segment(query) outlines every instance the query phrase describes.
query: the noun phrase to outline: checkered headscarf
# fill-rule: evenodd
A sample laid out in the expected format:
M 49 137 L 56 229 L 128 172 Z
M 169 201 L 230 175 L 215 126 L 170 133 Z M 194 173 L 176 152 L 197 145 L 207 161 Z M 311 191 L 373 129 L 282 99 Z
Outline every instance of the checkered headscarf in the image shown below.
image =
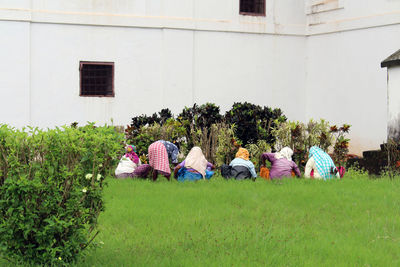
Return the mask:
M 334 163 L 329 155 L 320 148 L 316 146 L 314 146 L 310 148 L 309 154 L 309 158 L 313 157 L 315 161 L 319 174 L 325 179 L 330 179 L 334 177 L 332 173 L 332 168 L 336 168 Z

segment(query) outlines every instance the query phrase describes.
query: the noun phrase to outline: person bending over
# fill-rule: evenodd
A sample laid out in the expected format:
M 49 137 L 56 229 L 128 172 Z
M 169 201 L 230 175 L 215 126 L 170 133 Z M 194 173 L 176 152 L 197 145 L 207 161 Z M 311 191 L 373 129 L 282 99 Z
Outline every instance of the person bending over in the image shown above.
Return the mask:
M 221 173 L 223 177 L 228 178 L 235 178 L 236 180 L 240 180 L 254 178 L 254 180 L 257 176 L 254 165 L 249 159 L 249 154 L 248 150 L 243 148 L 239 148 L 238 152 L 236 153 L 236 157 L 230 162 L 229 166 L 225 164 L 221 166 Z
M 194 146 L 190 151 L 184 161 L 177 165 L 174 170 L 174 177 L 179 181 L 194 181 L 202 179 L 210 179 L 214 173 L 211 169 L 214 169 L 214 165 L 207 161 L 207 160 L 203 154 L 200 147 Z
M 310 179 L 312 170 L 313 172 L 313 179 L 331 179 L 335 177 L 340 178 L 339 174 L 333 161 L 329 155 L 320 148 L 316 146 L 312 146 L 309 151 L 309 159 L 307 162 L 305 169 L 305 177 Z
M 150 165 L 146 164 L 141 164 L 141 162 L 137 154 L 136 153 L 136 147 L 133 145 L 127 145 L 125 148 L 126 152 L 122 157 L 115 171 L 115 174 L 116 178 L 139 177 L 146 178 L 148 174 L 151 169 Z
M 262 166 L 265 166 L 266 159 L 271 162 L 271 168 L 269 173 L 270 179 L 280 179 L 283 177 L 292 177 L 292 170 L 296 176 L 300 178 L 301 174 L 296 162 L 292 161 L 293 150 L 288 147 L 284 147 L 280 152 L 272 153 L 263 153 L 261 156 L 261 160 Z

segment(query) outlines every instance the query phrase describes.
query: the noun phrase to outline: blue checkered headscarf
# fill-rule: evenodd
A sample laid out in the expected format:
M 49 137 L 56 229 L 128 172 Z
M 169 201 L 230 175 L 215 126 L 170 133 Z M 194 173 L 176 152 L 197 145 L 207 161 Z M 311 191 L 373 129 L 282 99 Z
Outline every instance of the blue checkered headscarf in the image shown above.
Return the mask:
M 336 168 L 334 163 L 329 155 L 320 148 L 316 146 L 314 146 L 310 148 L 309 154 L 309 158 L 313 157 L 315 161 L 319 174 L 325 179 L 330 179 L 334 177 L 335 176 L 331 173 L 332 168 Z

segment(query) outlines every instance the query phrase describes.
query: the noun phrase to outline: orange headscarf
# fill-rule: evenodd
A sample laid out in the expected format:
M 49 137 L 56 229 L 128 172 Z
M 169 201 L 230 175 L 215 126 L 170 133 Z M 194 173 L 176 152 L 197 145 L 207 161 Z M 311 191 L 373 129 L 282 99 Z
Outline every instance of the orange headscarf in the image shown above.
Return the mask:
M 241 158 L 245 160 L 249 160 L 249 153 L 247 149 L 243 148 L 239 148 L 238 152 L 236 154 L 236 158 Z

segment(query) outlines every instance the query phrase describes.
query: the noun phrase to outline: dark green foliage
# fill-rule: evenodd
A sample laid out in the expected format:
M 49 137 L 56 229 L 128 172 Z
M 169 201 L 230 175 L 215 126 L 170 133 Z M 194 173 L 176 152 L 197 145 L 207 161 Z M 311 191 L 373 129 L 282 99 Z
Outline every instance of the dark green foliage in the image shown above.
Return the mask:
M 118 153 L 122 150 L 123 135 L 117 133 L 113 127 L 96 127 L 92 124 L 83 127 L 71 126 L 44 131 L 34 128 L 20 131 L 0 124 L 0 251 L 1 255 L 14 263 L 40 264 L 51 265 L 63 265 L 76 260 L 79 254 L 97 234 L 96 230 L 97 220 L 100 212 L 104 210 L 102 195 L 104 184 L 104 178 L 110 170 L 114 168 L 119 158 Z
M 196 127 L 210 129 L 211 125 L 217 123 L 221 122 L 223 118 L 220 112 L 220 108 L 212 103 L 207 103 L 200 106 L 195 104 L 190 108 L 185 107 L 181 114 L 178 115 L 178 120 L 182 121 L 186 121 L 193 125 L 196 125 Z
M 163 109 L 158 113 L 159 115 L 159 119 L 160 120 L 156 121 L 162 125 L 167 122 L 167 120 L 173 117 L 171 111 L 167 108 L 168 109 Z M 153 115 L 154 117 L 154 114 Z
M 228 124 L 233 124 L 237 125 L 235 134 L 242 142 L 244 146 L 250 143 L 255 143 L 259 140 L 266 140 L 268 144 L 273 144 L 275 140 L 273 135 L 271 134 L 270 129 L 275 126 L 275 120 L 282 122 L 287 120 L 280 109 L 272 109 L 268 107 L 263 107 L 245 102 L 243 103 L 234 103 L 231 110 L 227 111 L 225 115 L 225 119 Z
M 184 126 L 186 130 L 186 137 L 189 148 L 196 144 L 191 133 L 199 131 L 207 131 L 207 133 L 210 133 L 211 127 L 214 123 L 215 124 L 222 122 L 223 117 L 220 113 L 220 107 L 212 103 L 207 103 L 200 106 L 194 104 L 192 108 L 185 107 L 183 111 L 178 115 L 177 120 L 181 122 Z
M 158 124 L 162 125 L 167 122 L 167 120 L 173 117 L 171 112 L 168 108 L 166 109 L 162 109 L 159 113 L 155 113 L 151 116 L 148 116 L 143 114 L 139 116 L 135 117 L 132 118 L 132 122 L 130 126 L 128 126 L 125 132 L 126 132 L 127 138 L 128 139 L 134 138 L 136 136 L 140 133 L 140 128 L 146 125 L 151 125 L 155 123 L 160 123 Z
M 272 145 L 275 139 L 271 132 L 272 127 L 275 127 L 276 123 L 286 121 L 286 117 L 282 113 L 281 109 L 272 109 L 268 107 L 263 107 L 245 102 L 246 103 L 235 103 L 230 111 L 226 112 L 225 116 L 221 115 L 219 106 L 212 103 L 207 103 L 200 106 L 195 104 L 191 107 L 185 107 L 175 120 L 167 108 L 158 113 L 154 113 L 151 117 L 144 115 L 132 118 L 132 124 L 126 128 L 126 137 L 128 142 L 137 146 L 139 154 L 147 154 L 147 148 L 151 143 L 160 139 L 164 139 L 180 145 L 182 153 L 187 148 L 195 146 L 200 146 L 209 160 L 215 160 L 221 163 L 223 158 L 230 159 L 230 156 L 223 153 L 232 154 L 237 148 L 236 142 L 242 145 L 256 144 L 260 139 Z M 229 132 L 230 140 L 223 140 L 227 137 L 219 138 L 221 131 L 227 131 L 232 128 L 234 132 Z

